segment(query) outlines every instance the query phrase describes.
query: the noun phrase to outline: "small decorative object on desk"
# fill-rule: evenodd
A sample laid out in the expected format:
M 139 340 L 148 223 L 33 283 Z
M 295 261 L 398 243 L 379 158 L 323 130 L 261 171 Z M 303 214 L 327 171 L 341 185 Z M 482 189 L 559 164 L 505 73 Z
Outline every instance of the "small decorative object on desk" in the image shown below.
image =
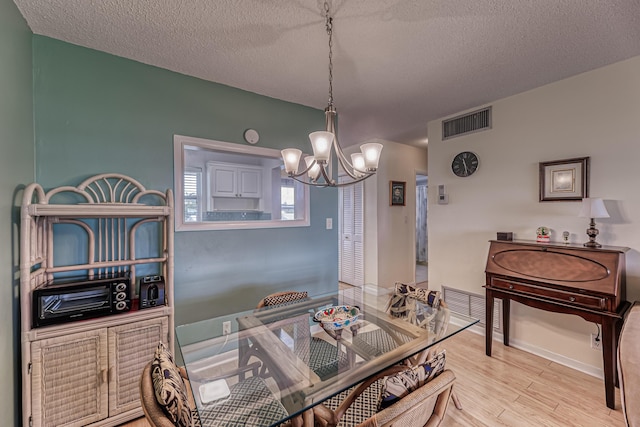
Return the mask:
M 548 243 L 550 240 L 550 229 L 547 227 L 542 226 L 537 228 L 536 233 L 537 233 L 537 237 L 536 241 L 539 242 Z
M 569 244 L 570 243 L 569 240 L 570 233 L 567 231 L 563 231 L 562 236 L 563 234 L 563 240 L 565 244 Z
M 342 306 L 334 306 L 326 308 L 315 313 L 313 320 L 320 323 L 324 330 L 338 330 L 353 324 L 358 320 L 360 313 L 359 307 L 354 306 L 344 305 Z
M 512 241 L 513 239 L 513 232 L 497 232 L 497 240 L 504 241 Z

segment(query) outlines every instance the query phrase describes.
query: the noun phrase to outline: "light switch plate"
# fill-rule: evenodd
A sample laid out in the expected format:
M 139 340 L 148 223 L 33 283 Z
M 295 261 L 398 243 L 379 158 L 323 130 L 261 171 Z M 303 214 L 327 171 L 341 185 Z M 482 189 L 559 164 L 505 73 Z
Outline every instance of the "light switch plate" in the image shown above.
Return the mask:
M 326 229 L 329 230 L 333 228 L 332 225 L 332 218 L 326 218 Z

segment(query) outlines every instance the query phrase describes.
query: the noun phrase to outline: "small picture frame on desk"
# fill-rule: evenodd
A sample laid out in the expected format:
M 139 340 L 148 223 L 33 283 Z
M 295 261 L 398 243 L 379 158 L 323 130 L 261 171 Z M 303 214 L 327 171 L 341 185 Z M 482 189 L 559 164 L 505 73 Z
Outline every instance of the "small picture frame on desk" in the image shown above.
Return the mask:
M 589 191 L 589 157 L 577 158 L 544 162 L 539 162 L 539 202 L 554 201 L 580 201 L 584 198 L 588 197 Z
M 406 182 L 394 181 L 390 181 L 390 206 L 405 206 L 405 198 Z

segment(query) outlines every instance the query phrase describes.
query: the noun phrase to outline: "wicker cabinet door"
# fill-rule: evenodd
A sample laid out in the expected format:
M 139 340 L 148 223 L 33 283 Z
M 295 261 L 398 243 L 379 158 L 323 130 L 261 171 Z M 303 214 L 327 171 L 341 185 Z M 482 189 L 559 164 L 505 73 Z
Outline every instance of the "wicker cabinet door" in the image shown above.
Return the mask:
M 163 317 L 155 319 L 108 328 L 109 376 L 109 416 L 113 416 L 121 413 L 140 408 L 139 393 L 139 386 L 140 376 L 145 365 L 153 359 L 154 352 L 160 340 L 167 345 L 168 335 L 168 317 Z
M 33 427 L 81 427 L 108 417 L 107 346 L 107 330 L 104 328 L 91 331 L 35 341 L 32 344 L 32 411 Z

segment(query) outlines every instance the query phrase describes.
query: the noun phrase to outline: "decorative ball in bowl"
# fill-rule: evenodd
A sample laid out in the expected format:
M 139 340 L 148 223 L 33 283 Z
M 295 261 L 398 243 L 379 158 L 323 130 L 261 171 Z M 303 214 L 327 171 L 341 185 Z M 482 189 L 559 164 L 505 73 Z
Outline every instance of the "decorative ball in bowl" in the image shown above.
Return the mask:
M 321 323 L 321 326 L 326 330 L 338 330 L 355 323 L 358 319 L 360 315 L 360 310 L 357 306 L 342 305 L 325 308 L 315 313 L 314 317 L 314 321 Z

